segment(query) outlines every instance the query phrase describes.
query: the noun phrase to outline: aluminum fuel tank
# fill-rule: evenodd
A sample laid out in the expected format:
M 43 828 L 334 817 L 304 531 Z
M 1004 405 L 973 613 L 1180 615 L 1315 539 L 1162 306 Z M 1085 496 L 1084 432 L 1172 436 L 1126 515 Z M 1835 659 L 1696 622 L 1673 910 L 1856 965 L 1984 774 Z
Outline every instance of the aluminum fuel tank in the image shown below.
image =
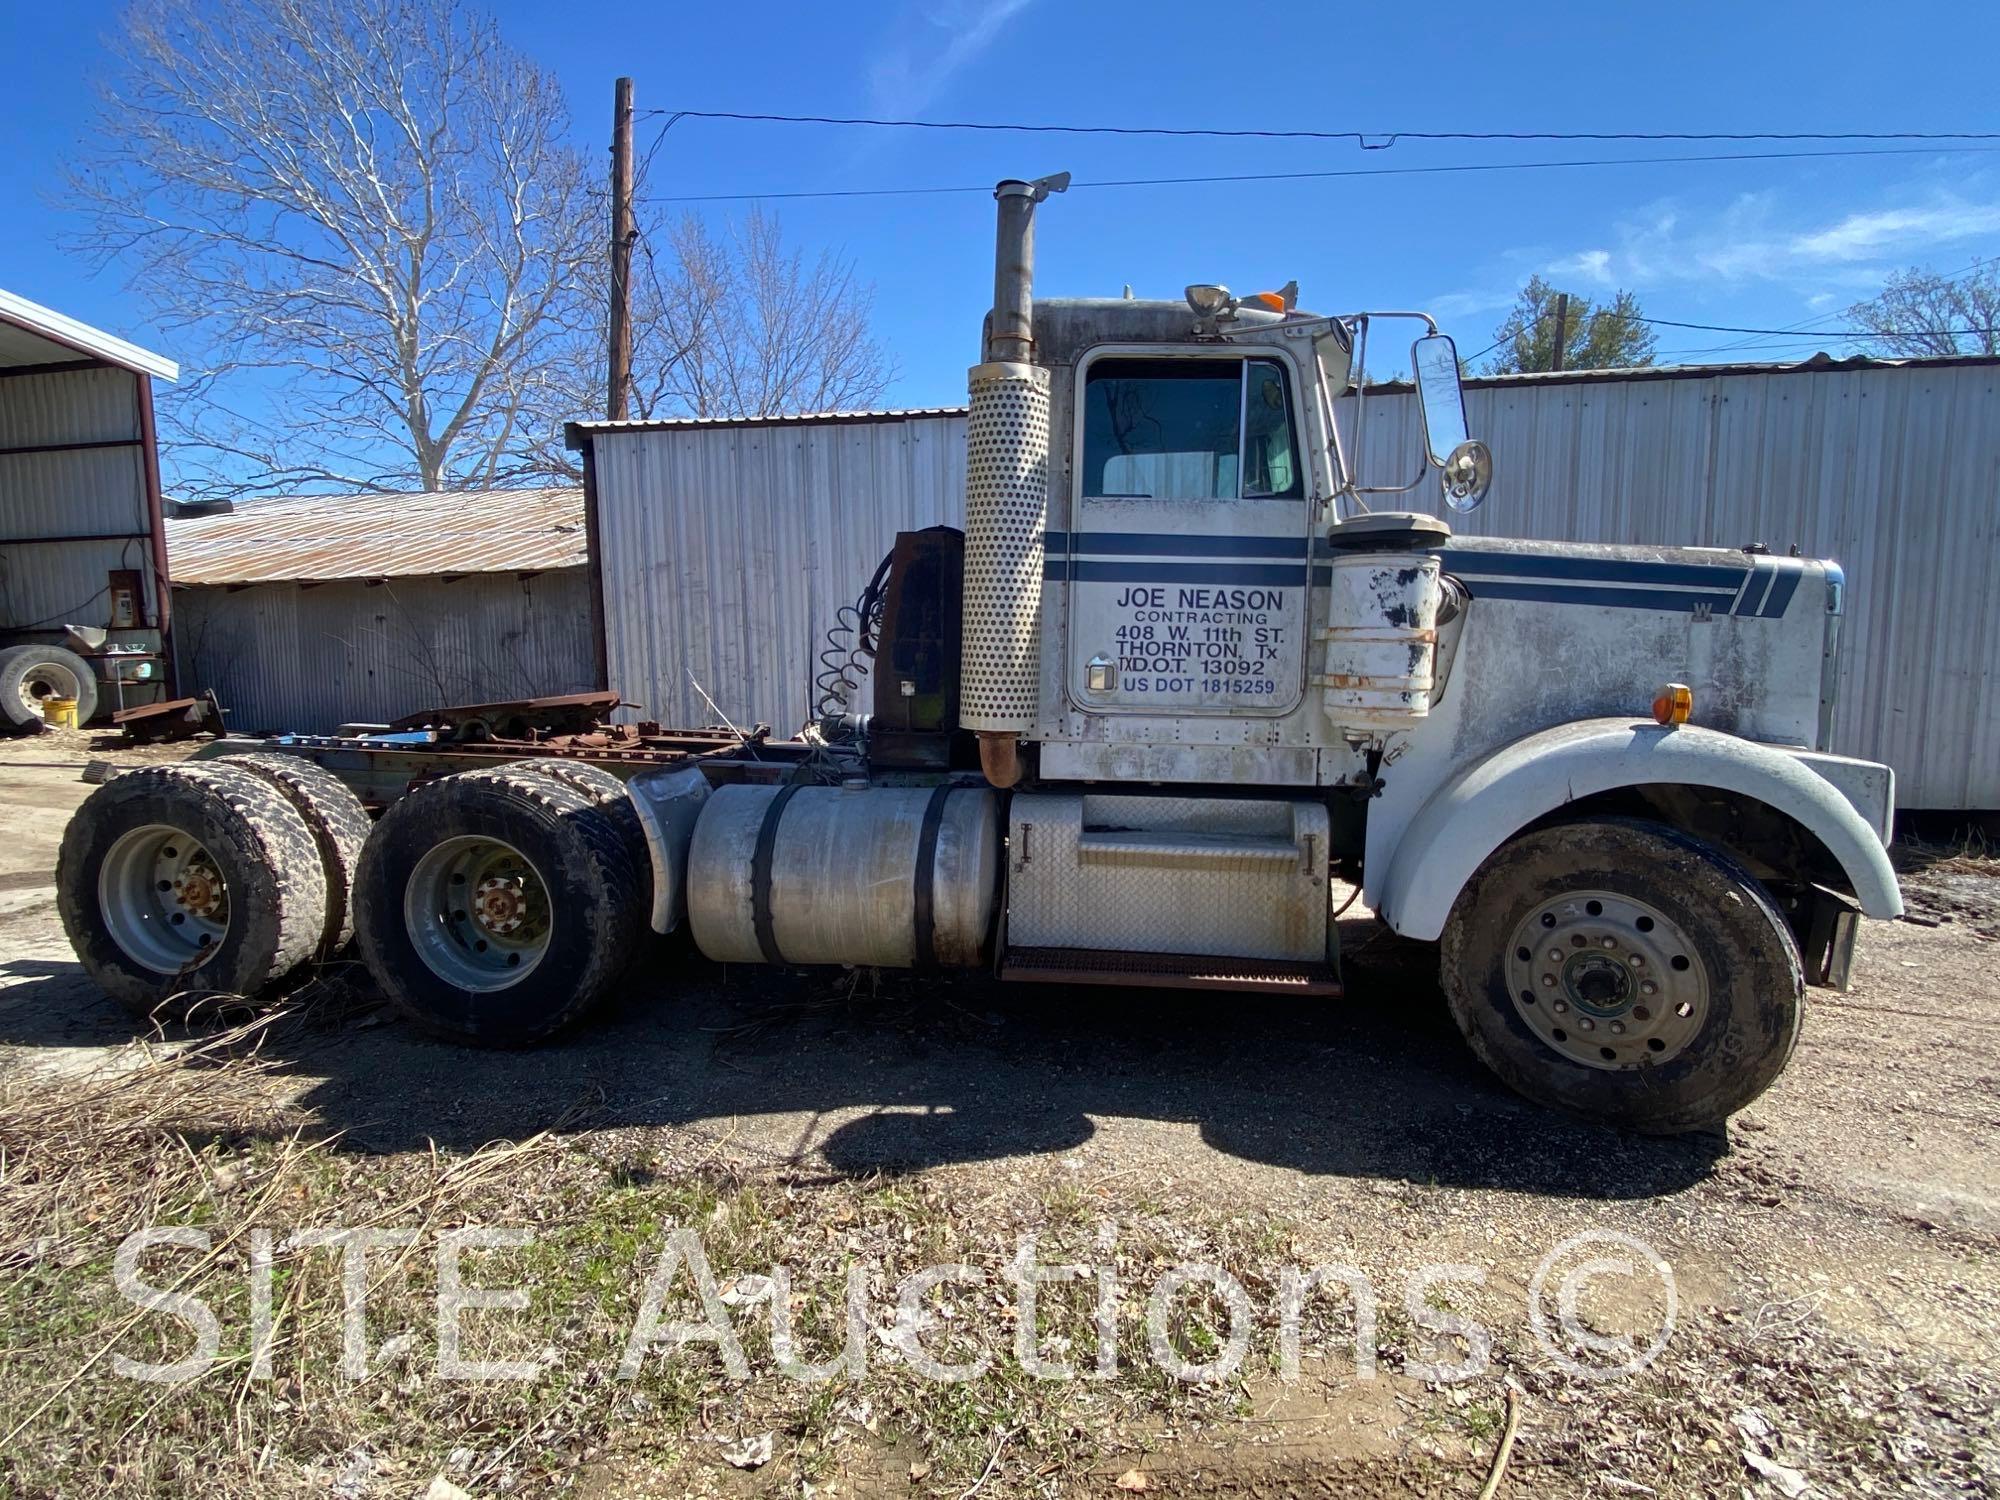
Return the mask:
M 982 962 L 996 907 L 1002 844 L 995 793 L 983 787 L 855 787 L 730 785 L 716 789 L 703 809 L 689 851 L 687 901 L 691 932 L 702 953 L 718 961 L 901 967 L 977 965 Z

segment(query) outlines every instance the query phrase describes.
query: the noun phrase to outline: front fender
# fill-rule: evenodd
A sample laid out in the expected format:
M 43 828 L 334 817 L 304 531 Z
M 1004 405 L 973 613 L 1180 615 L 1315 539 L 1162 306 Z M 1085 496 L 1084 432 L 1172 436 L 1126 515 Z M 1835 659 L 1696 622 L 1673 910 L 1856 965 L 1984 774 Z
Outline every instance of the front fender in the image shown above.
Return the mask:
M 1439 937 L 1459 892 L 1487 857 L 1521 828 L 1570 802 L 1597 793 L 1639 785 L 1680 784 L 1724 789 L 1756 799 L 1795 819 L 1818 837 L 1844 870 L 1866 915 L 1893 919 L 1904 911 L 1898 886 L 1878 832 L 1831 782 L 1811 769 L 1808 758 L 1693 725 L 1671 728 L 1623 719 L 1593 719 L 1565 725 L 1518 740 L 1461 771 L 1435 792 L 1408 825 L 1395 850 L 1375 903 L 1379 914 L 1397 933 L 1426 942 Z

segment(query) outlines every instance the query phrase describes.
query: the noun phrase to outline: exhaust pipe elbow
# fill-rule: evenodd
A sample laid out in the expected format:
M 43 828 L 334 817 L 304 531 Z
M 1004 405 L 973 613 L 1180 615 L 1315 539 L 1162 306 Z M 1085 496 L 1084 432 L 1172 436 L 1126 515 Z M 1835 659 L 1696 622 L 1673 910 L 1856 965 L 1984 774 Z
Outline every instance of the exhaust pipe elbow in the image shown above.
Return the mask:
M 1019 737 L 1014 733 L 980 731 L 977 736 L 982 773 L 991 785 L 1002 790 L 1010 788 L 1019 783 L 1022 773 L 1018 752 Z

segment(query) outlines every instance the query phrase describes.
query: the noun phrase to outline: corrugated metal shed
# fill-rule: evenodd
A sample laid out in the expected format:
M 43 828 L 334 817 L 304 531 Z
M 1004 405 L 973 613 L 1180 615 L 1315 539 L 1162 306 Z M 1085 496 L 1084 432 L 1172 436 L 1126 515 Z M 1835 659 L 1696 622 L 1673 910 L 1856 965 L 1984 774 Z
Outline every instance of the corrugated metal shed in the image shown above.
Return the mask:
M 1471 383 L 1466 394 L 1470 426 L 1494 448 L 1497 476 L 1485 507 L 1452 523 L 1463 533 L 1587 541 L 1740 546 L 1753 542 L 1839 560 L 1849 579 L 1834 742 L 1842 753 L 1889 763 L 1897 772 L 1899 806 L 1926 809 L 2000 808 L 2000 603 L 1995 514 L 2000 505 L 2000 360 L 1948 360 L 1680 371 L 1637 378 L 1532 376 Z M 1406 393 L 1369 398 L 1367 468 L 1376 482 L 1391 482 L 1417 443 L 1415 401 Z
M 233 512 L 168 518 L 165 533 L 175 583 L 196 585 L 533 571 L 582 566 L 587 560 L 582 491 L 568 488 L 422 493 L 370 493 L 266 498 L 242 503 Z
M 1752 542 L 1839 559 L 1850 583 L 1835 743 L 1841 751 L 1895 766 L 1900 806 L 1937 809 L 2000 808 L 2000 609 L 1994 515 L 2000 496 L 2000 360 L 1854 361 L 1511 377 L 1467 382 L 1470 425 L 1495 451 L 1496 484 L 1482 511 L 1450 518 L 1461 532 L 1560 540 L 1737 546 Z M 791 730 L 802 720 L 817 650 L 836 608 L 857 594 L 898 529 L 963 521 L 963 411 L 937 408 L 872 426 L 850 415 L 837 422 L 576 424 L 571 437 L 592 444 L 609 683 L 660 718 L 709 719 L 685 680 L 690 670 L 728 712 Z M 1385 387 L 1368 398 L 1365 474 L 1371 483 L 1407 482 L 1417 447 L 1416 411 L 1406 388 Z
M 108 628 L 116 645 L 161 654 L 170 624 L 150 380 L 175 377 L 175 363 L 15 294 L 0 291 L 0 645 L 25 640 L 58 643 L 65 624 Z M 133 696 L 144 702 L 161 690 L 157 672 Z M 151 670 L 152 662 L 127 657 L 126 668 Z
M 601 570 L 606 655 L 610 686 L 658 720 L 703 725 L 715 718 L 690 679 L 696 680 L 733 723 L 763 722 L 788 735 L 807 719 L 817 653 L 840 605 L 852 602 L 900 531 L 956 521 L 964 505 L 964 422 L 955 411 L 919 411 L 866 419 L 631 424 L 594 440 L 597 569 Z
M 595 681 L 587 569 L 568 567 L 531 575 L 476 573 L 457 578 L 393 577 L 372 583 L 347 579 L 316 585 L 291 582 L 178 589 L 178 636 L 184 682 L 216 691 L 236 731 L 330 732 L 346 721 L 383 722 L 438 704 L 494 701 L 587 690 Z
M 72 354 L 147 376 L 176 381 L 179 366 L 173 361 L 12 292 L 0 288 L 0 367 L 17 367 L 59 361 Z

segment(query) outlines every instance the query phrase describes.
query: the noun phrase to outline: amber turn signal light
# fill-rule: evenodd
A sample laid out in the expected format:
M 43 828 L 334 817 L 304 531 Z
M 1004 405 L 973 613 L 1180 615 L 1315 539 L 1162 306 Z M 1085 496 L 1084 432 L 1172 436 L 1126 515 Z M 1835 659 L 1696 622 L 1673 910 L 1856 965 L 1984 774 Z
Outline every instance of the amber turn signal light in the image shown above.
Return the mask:
M 1652 704 L 1652 715 L 1661 726 L 1672 727 L 1686 723 L 1691 716 L 1693 705 L 1691 689 L 1686 684 L 1670 683 L 1665 685 Z

